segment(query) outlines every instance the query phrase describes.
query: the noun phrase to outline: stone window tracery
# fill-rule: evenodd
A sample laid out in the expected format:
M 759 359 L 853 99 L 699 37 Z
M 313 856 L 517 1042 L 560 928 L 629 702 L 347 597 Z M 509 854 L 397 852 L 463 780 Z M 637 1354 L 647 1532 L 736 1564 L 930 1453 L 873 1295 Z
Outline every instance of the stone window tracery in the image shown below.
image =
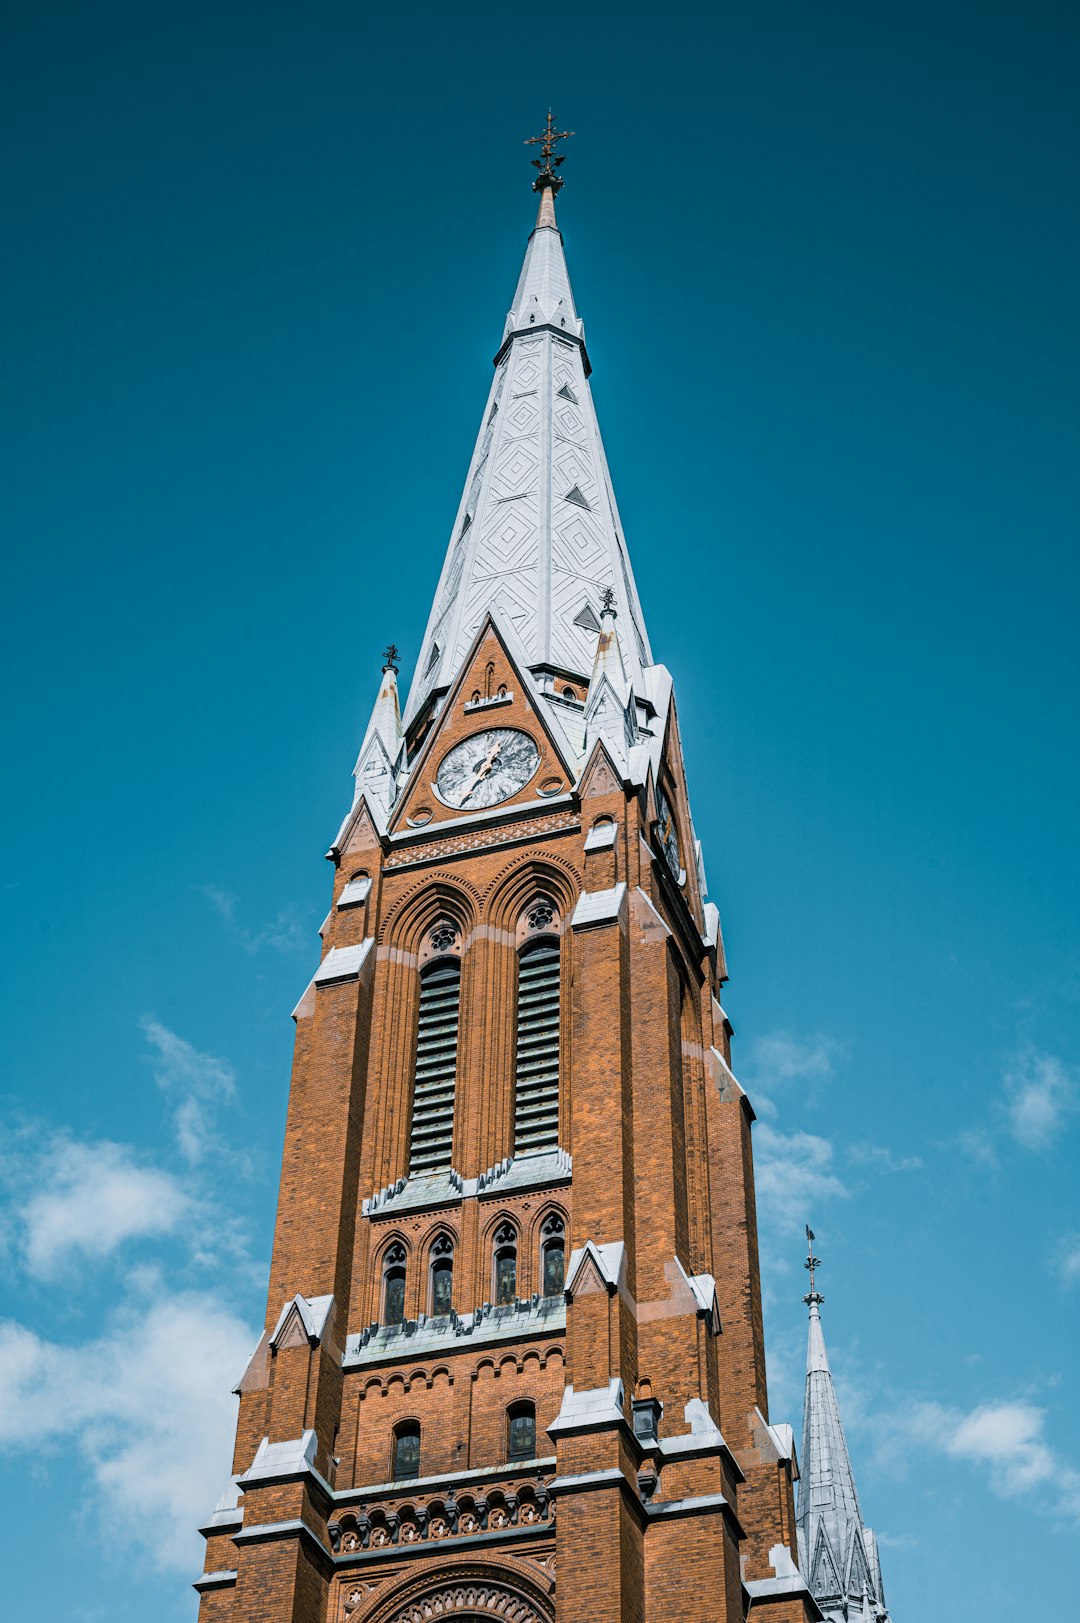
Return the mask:
M 561 1216 L 553 1214 L 542 1225 L 541 1266 L 542 1294 L 546 1297 L 557 1297 L 563 1294 L 565 1278 L 565 1225 Z
M 403 1245 L 396 1241 L 388 1250 L 384 1259 L 382 1296 L 383 1302 L 383 1322 L 388 1326 L 402 1323 L 405 1316 L 405 1299 L 407 1254 Z
M 444 1234 L 437 1239 L 432 1247 L 430 1303 L 430 1312 L 433 1317 L 441 1317 L 450 1314 L 452 1306 L 453 1282 L 453 1262 L 454 1244 L 450 1237 Z
M 505 1222 L 498 1228 L 494 1240 L 494 1292 L 496 1305 L 512 1305 L 516 1299 L 517 1291 L 517 1234 L 512 1224 Z

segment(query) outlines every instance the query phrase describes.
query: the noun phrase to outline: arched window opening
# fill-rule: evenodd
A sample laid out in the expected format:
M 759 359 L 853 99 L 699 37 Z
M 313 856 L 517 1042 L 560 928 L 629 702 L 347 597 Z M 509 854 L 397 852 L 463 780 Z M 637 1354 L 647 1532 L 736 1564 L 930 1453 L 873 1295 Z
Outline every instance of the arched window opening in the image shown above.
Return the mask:
M 395 1427 L 394 1433 L 392 1467 L 392 1479 L 398 1481 L 416 1478 L 420 1475 L 420 1425 L 413 1421 L 405 1421 Z
M 563 1219 L 556 1214 L 548 1218 L 542 1227 L 541 1266 L 542 1292 L 545 1297 L 557 1297 L 563 1295 L 565 1276 L 565 1227 Z
M 406 1253 L 404 1246 L 396 1242 L 386 1254 L 383 1272 L 383 1322 L 387 1325 L 396 1325 L 402 1323 L 405 1317 Z
M 503 1223 L 496 1233 L 494 1244 L 494 1288 L 496 1305 L 511 1305 L 516 1300 L 517 1288 L 517 1233 L 510 1223 Z
M 443 1170 L 451 1165 L 459 1016 L 461 964 L 457 957 L 438 957 L 423 967 L 421 975 L 415 1061 L 409 1174 Z M 458 943 L 456 927 L 444 920 L 431 931 L 430 946 L 435 952 L 446 953 Z
M 432 1248 L 430 1310 L 433 1317 L 441 1317 L 450 1314 L 452 1305 L 453 1269 L 453 1241 L 446 1235 L 442 1235 L 435 1242 Z
M 557 1146 L 559 1135 L 560 981 L 560 945 L 558 936 L 538 933 L 524 945 L 519 953 L 515 1081 L 515 1154 Z M 545 898 L 538 898 L 525 917 L 529 930 L 540 933 L 557 928 L 555 904 Z
M 536 1428 L 535 1407 L 533 1403 L 523 1401 L 511 1405 L 507 1411 L 507 1456 L 510 1461 L 526 1460 L 536 1458 Z

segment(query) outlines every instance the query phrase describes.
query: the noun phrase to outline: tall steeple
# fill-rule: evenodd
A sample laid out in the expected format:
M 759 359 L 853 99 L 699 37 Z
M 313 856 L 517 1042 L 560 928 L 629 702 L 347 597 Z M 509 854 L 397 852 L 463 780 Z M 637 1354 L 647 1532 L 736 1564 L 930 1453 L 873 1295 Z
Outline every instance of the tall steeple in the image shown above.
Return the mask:
M 554 144 L 571 132 L 555 132 L 550 114 L 534 184 L 541 201 L 494 363 L 495 372 L 406 706 L 406 726 L 453 681 L 487 613 L 515 638 L 541 691 L 551 689 L 560 674 L 586 682 L 592 669 L 604 590 L 613 589 L 620 604 L 628 677 L 634 691 L 644 692 L 641 673 L 652 658 L 592 399 L 583 323 L 577 313 L 554 207 L 562 179 Z
M 826 1351 L 819 1310 L 825 1299 L 815 1286 L 815 1273 L 821 1262 L 813 1253 L 814 1232 L 807 1227 L 810 1290 L 803 1299 L 809 1309 L 808 1351 L 797 1519 L 800 1567 L 828 1623 L 852 1623 L 865 1617 L 877 1623 L 888 1623 L 875 1536 L 863 1520 Z

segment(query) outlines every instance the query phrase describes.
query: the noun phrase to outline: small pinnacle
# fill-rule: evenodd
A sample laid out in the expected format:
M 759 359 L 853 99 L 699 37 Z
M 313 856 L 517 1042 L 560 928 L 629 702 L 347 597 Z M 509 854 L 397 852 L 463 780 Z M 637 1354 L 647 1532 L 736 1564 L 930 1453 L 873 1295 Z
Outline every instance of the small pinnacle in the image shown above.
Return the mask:
M 382 669 L 384 673 L 391 670 L 396 674 L 398 670 L 399 651 L 396 645 L 390 643 L 384 651 L 383 656 L 384 662 Z

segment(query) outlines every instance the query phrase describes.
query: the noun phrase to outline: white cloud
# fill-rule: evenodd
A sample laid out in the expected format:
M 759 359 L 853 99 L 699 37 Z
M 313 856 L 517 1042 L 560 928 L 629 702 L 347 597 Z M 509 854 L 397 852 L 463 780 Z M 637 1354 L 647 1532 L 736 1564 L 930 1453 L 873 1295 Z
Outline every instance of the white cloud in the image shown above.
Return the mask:
M 280 910 L 271 922 L 258 931 L 242 925 L 238 917 L 238 897 L 211 883 L 198 887 L 227 928 L 230 935 L 248 952 L 254 954 L 265 946 L 282 953 L 303 952 L 309 948 L 311 931 L 307 920 L 297 909 L 289 907 Z
M 131 1148 L 108 1140 L 85 1144 L 63 1137 L 23 1163 L 21 1181 L 35 1184 L 34 1192 L 15 1208 L 25 1267 L 38 1278 L 53 1279 L 81 1258 L 103 1259 L 127 1241 L 173 1233 L 191 1210 L 191 1199 L 175 1177 L 163 1170 L 139 1164 Z
M 195 1530 L 214 1505 L 228 1477 L 236 1407 L 231 1391 L 258 1337 L 219 1297 L 209 1293 L 182 1293 L 124 1307 L 98 1339 L 77 1346 L 55 1343 L 12 1321 L 0 1322 L 0 1451 L 37 1457 L 45 1446 L 74 1448 L 81 1457 L 94 1481 L 96 1509 L 158 1568 L 195 1574 L 201 1564 L 201 1542 Z
M 1031 1496 L 1036 1508 L 1072 1522 L 1080 1522 L 1080 1473 L 1045 1438 L 1046 1411 L 1024 1399 L 977 1406 L 968 1411 L 936 1403 L 919 1403 L 904 1409 L 893 1408 L 891 1448 L 906 1440 L 937 1448 L 948 1457 L 979 1467 L 983 1478 L 1000 1498 Z
M 1074 1232 L 1063 1237 L 1059 1245 L 1056 1260 L 1056 1266 L 1061 1278 L 1062 1283 L 1068 1286 L 1080 1282 L 1080 1233 Z
M 154 1064 L 155 1079 L 164 1092 L 175 1099 L 174 1124 L 180 1150 L 190 1164 L 196 1164 L 215 1146 L 214 1117 L 221 1100 L 231 1098 L 235 1090 L 235 1071 L 227 1061 L 200 1050 L 150 1016 L 146 1016 L 139 1022 L 144 1034 L 156 1053 Z
M 1009 1129 L 1017 1143 L 1030 1151 L 1043 1151 L 1052 1147 L 1061 1135 L 1068 1119 L 1077 1109 L 1078 1099 L 1075 1079 L 1059 1059 L 1052 1055 L 1032 1053 L 1025 1056 L 1004 1074 L 1006 1116 Z
M 800 1038 L 785 1031 L 764 1034 L 753 1041 L 739 1070 L 752 1089 L 755 1108 L 759 1114 L 776 1115 L 773 1094 L 788 1084 L 797 1081 L 805 1085 L 827 1082 L 834 1074 L 837 1060 L 843 1052 L 843 1045 L 825 1035 L 815 1034 Z
M 833 1170 L 833 1146 L 821 1136 L 799 1131 L 786 1135 L 765 1121 L 755 1128 L 755 1177 L 758 1209 L 764 1221 L 800 1227 L 813 1217 L 820 1204 L 829 1199 L 846 1198 L 848 1191 Z
M 920 1169 L 924 1164 L 922 1158 L 916 1155 L 906 1156 L 896 1156 L 888 1147 L 866 1143 L 851 1146 L 848 1152 L 850 1159 L 857 1164 L 869 1166 L 887 1173 L 898 1173 Z

